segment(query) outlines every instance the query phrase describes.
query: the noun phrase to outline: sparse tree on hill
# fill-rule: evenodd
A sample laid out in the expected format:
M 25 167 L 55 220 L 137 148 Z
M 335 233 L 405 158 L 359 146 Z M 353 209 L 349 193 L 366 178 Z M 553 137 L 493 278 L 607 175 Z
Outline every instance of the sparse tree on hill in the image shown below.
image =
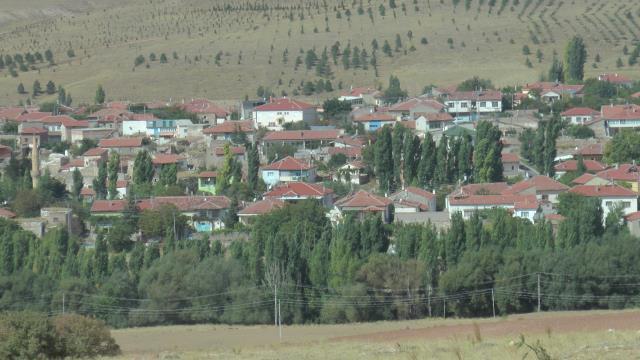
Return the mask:
M 402 42 L 401 38 L 399 34 L 396 34 L 395 45 L 395 51 L 398 52 L 402 49 Z
M 384 52 L 387 56 L 392 57 L 392 50 L 390 45 L 388 41 L 386 39 L 385 41 L 382 48 L 383 54 Z
M 550 68 L 548 73 L 548 77 L 547 77 L 549 81 L 562 82 L 564 82 L 565 77 L 564 68 L 563 64 L 555 57 L 554 57 Z
M 167 57 L 165 53 L 162 53 L 160 56 L 160 63 L 164 64 L 168 62 L 168 61 Z
M 528 45 L 524 45 L 522 49 L 522 54 L 526 56 L 530 55 L 531 53 L 530 49 Z
M 56 91 L 56 87 L 54 82 L 50 80 L 50 81 L 47 82 L 46 87 L 46 93 L 49 95 L 51 95 L 55 93 Z
M 75 57 L 75 53 L 73 49 L 69 49 L 68 48 L 67 53 L 68 58 L 73 58 Z
M 42 92 L 40 82 L 37 80 L 35 80 L 33 84 L 32 91 L 32 96 L 34 97 L 36 97 Z
M 98 85 L 94 99 L 95 103 L 98 104 L 104 104 L 106 96 L 106 94 L 104 88 L 103 89 L 102 85 Z
M 582 38 L 578 36 L 574 36 L 569 42 L 565 50 L 565 74 L 569 80 L 580 81 L 584 79 L 584 65 L 586 61 L 587 55 L 586 47 Z
M 391 75 L 389 79 L 389 84 L 387 88 L 384 92 L 385 100 L 389 103 L 395 103 L 404 98 L 407 97 L 407 92 L 401 88 L 400 81 L 396 76 Z
M 19 94 L 26 94 L 26 92 L 23 84 L 21 83 L 20 83 L 17 88 L 18 95 Z
M 48 48 L 45 52 L 45 58 L 50 65 L 53 65 L 54 63 L 54 57 L 52 51 L 49 49 Z

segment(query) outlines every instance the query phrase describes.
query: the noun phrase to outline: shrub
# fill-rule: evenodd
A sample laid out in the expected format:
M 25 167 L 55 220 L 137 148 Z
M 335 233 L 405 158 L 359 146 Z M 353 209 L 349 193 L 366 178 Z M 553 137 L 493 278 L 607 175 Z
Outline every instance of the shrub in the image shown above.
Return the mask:
M 55 317 L 53 322 L 58 338 L 67 356 L 78 357 L 112 356 L 120 353 L 119 347 L 111 336 L 110 332 L 103 321 L 89 318 L 75 314 L 68 314 Z
M 595 137 L 595 135 L 594 131 L 590 128 L 586 126 L 582 125 L 572 125 L 567 128 L 567 135 L 568 135 L 574 138 L 583 139 L 591 138 Z

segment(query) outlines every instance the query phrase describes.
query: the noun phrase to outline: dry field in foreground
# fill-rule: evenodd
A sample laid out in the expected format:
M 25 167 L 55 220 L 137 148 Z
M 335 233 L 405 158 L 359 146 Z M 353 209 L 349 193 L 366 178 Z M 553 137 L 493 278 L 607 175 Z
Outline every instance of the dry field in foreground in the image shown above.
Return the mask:
M 640 311 L 594 312 L 570 312 L 518 315 L 493 319 L 432 319 L 409 321 L 338 325 L 284 326 L 283 339 L 279 341 L 277 329 L 272 326 L 237 326 L 215 325 L 178 326 L 115 330 L 113 334 L 123 351 L 122 359 L 301 359 L 434 359 L 503 359 L 522 358 L 529 349 L 517 346 L 522 333 L 528 345 L 544 349 L 554 359 L 627 359 L 638 358 L 640 351 Z M 536 359 L 532 351 L 526 358 Z

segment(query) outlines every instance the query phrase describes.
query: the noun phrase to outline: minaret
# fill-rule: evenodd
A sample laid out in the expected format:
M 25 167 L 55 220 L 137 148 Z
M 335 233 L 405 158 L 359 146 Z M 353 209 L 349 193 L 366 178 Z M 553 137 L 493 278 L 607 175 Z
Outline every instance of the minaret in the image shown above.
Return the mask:
M 33 188 L 37 188 L 38 180 L 40 175 L 39 152 L 39 142 L 35 135 L 32 138 L 32 149 L 31 158 L 32 166 L 31 173 Z

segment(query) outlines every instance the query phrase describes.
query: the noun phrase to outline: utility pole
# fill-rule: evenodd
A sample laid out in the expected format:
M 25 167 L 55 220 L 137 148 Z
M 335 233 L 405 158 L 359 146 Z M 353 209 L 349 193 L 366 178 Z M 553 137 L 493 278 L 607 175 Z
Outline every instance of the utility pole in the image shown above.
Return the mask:
M 278 285 L 274 284 L 274 323 L 277 328 L 278 326 L 278 309 L 277 290 L 277 286 Z
M 538 312 L 542 311 L 541 310 L 541 294 L 540 279 L 540 275 L 538 272 L 537 277 L 537 300 Z
M 431 285 L 429 285 L 428 288 L 428 311 L 429 317 L 432 317 L 431 300 Z
M 491 291 L 492 303 L 493 316 L 494 318 L 496 317 L 495 302 L 494 290 L 492 287 Z
M 278 316 L 279 330 L 279 334 L 280 342 L 282 339 L 282 330 L 281 313 L 281 309 L 280 302 L 278 299 Z
M 443 318 L 446 319 L 446 295 L 443 294 Z
M 62 314 L 65 314 L 65 294 L 63 291 L 62 298 Z

